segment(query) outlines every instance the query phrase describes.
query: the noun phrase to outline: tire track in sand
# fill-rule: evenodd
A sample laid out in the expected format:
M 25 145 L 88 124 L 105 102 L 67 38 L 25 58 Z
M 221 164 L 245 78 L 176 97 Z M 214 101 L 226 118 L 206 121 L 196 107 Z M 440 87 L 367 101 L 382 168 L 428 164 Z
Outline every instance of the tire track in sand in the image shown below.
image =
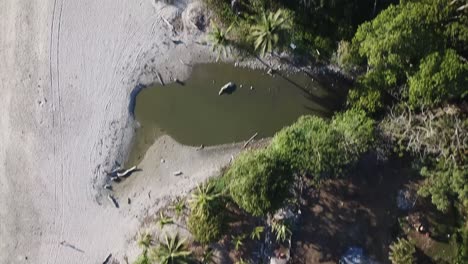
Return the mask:
M 55 137 L 53 149 L 54 156 L 53 159 L 54 166 L 60 165 L 60 169 L 59 173 L 56 167 L 54 170 L 54 218 L 53 227 L 55 231 L 59 227 L 59 235 L 58 240 L 52 242 L 53 244 L 49 253 L 49 260 L 53 260 L 53 264 L 57 262 L 58 254 L 59 240 L 63 240 L 64 224 L 64 173 L 63 162 L 61 159 L 63 156 L 63 124 L 62 126 L 63 116 L 60 87 L 60 35 L 63 6 L 63 1 L 58 2 L 57 0 L 54 0 L 54 3 L 52 17 L 50 38 L 49 65 L 50 83 L 52 95 L 52 127 L 53 133 L 59 133 L 59 135 Z M 60 8 L 57 7 L 59 3 Z M 58 15 L 58 21 L 56 21 Z
M 55 20 L 56 4 L 57 0 L 54 0 L 52 15 L 51 25 L 50 32 L 49 55 L 49 71 L 50 85 L 52 102 L 52 133 L 56 132 L 55 131 L 55 98 L 53 72 L 53 62 L 52 55 L 53 57 L 54 35 L 54 28 Z M 56 214 L 57 198 L 57 173 L 54 169 L 54 212 L 53 229 L 55 229 L 56 223 L 56 218 L 57 212 Z M 52 259 L 52 255 L 54 254 L 54 260 L 57 256 L 57 245 L 54 240 L 51 249 L 50 247 L 49 255 L 48 259 Z M 53 164 L 56 164 L 57 159 L 56 152 L 56 147 L 57 143 L 55 138 L 53 146 Z

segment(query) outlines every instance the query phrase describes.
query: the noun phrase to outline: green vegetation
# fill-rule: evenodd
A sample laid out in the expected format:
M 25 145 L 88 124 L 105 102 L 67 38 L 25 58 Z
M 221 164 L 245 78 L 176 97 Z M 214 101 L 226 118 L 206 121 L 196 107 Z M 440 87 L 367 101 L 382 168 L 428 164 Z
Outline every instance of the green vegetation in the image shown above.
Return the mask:
M 139 236 L 137 243 L 138 245 L 143 251 L 138 257 L 134 264 L 149 264 L 152 262 L 151 261 L 148 255 L 148 251 L 152 245 L 153 244 L 153 240 L 152 236 L 148 233 L 141 233 Z
M 289 190 L 293 180 L 288 164 L 277 156 L 266 150 L 258 150 L 260 151 L 245 152 L 237 159 L 227 173 L 227 177 L 231 179 L 230 184 L 230 193 L 234 201 L 242 208 L 253 215 L 258 216 L 265 215 L 276 210 L 282 206 L 284 201 L 290 194 Z
M 409 241 L 405 239 L 398 238 L 398 240 L 392 244 L 390 246 L 390 250 L 389 259 L 391 260 L 392 264 L 412 264 L 416 263 L 415 252 L 415 248 L 413 244 Z
M 468 93 L 468 64 L 460 59 L 455 50 L 449 49 L 442 55 L 438 52 L 434 52 L 422 60 L 419 67 L 419 71 L 409 78 L 409 102 L 411 106 L 418 107 L 436 105 L 448 100 L 456 98 L 464 98 Z
M 250 237 L 253 240 L 260 240 L 263 232 L 264 232 L 265 228 L 262 226 L 256 226 L 252 231 Z
M 179 200 L 175 201 L 172 207 L 174 211 L 176 216 L 179 217 L 183 214 L 186 207 L 185 205 L 185 201 L 182 199 L 177 199 Z
M 278 45 L 281 35 L 284 35 L 286 30 L 290 29 L 290 19 L 286 11 L 282 9 L 278 9 L 275 13 L 269 11 L 268 15 L 264 12 L 256 18 L 256 24 L 251 27 L 250 34 L 254 41 L 254 46 L 255 50 L 260 50 L 260 54 L 263 56 L 268 52 L 272 52 L 274 48 Z
M 173 219 L 164 215 L 164 214 L 161 210 L 160 215 L 160 216 L 158 220 L 157 221 L 157 222 L 159 225 L 161 229 L 166 225 L 169 225 L 174 223 Z
M 232 242 L 236 251 L 239 251 L 242 246 L 244 245 L 244 241 L 246 237 L 246 235 L 244 234 L 240 234 L 242 235 L 231 236 Z
M 217 51 L 218 55 L 217 59 L 218 61 L 221 55 L 222 54 L 227 57 L 229 53 L 229 49 L 230 41 L 227 37 L 228 33 L 233 29 L 234 23 L 229 26 L 225 31 L 214 23 L 212 23 L 212 28 L 208 35 L 209 40 L 212 44 L 212 47 L 213 51 Z
M 284 221 L 274 221 L 272 224 L 272 230 L 276 237 L 276 240 L 279 241 L 283 242 L 291 238 L 292 233 L 291 231 L 288 223 Z
M 267 148 L 243 152 L 215 184 L 217 193 L 222 191 L 245 212 L 254 216 L 270 217 L 273 212 L 285 205 L 292 194 L 297 180 L 312 179 L 311 184 L 319 184 L 324 179 L 340 177 L 377 143 L 390 146 L 401 156 L 409 157 L 424 180 L 418 192 L 422 197 L 428 197 L 441 212 L 456 211 L 454 248 L 458 248 L 458 263 L 467 262 L 468 234 L 468 175 L 467 152 L 468 123 L 466 104 L 468 81 L 468 19 L 466 1 L 416 0 L 385 1 L 389 6 L 374 0 L 298 1 L 274 0 L 246 0 L 232 9 L 228 0 L 204 0 L 215 13 L 220 25 L 237 25 L 226 30 L 214 30 L 214 45 L 235 45 L 264 55 L 270 52 L 288 50 L 302 59 L 331 60 L 356 78 L 348 95 L 347 106 L 348 110 L 337 114 L 329 120 L 311 116 L 303 116 L 295 123 L 283 129 L 276 134 Z M 224 219 L 210 208 L 221 208 L 222 199 L 216 196 L 211 200 L 203 199 L 194 204 L 216 204 L 207 206 L 193 205 L 189 222 L 198 240 L 208 242 L 220 236 Z M 415 246 L 406 239 L 399 239 L 391 245 L 390 260 L 394 263 L 415 263 Z M 274 223 L 273 230 L 279 240 L 287 239 L 289 233 L 286 224 Z M 250 235 L 252 239 L 259 239 L 263 230 L 254 229 Z
M 263 55 L 276 49 L 281 50 L 286 49 L 290 43 L 294 43 L 296 52 L 304 56 L 330 58 L 338 41 L 350 39 L 359 24 L 372 17 L 376 10 L 375 0 L 337 0 L 329 2 L 319 1 L 259 0 L 250 0 L 238 1 L 233 8 L 230 0 L 205 0 L 210 10 L 214 11 L 217 19 L 224 25 L 230 25 L 236 21 L 237 25 L 232 33 L 233 41 L 239 44 L 248 44 Z M 277 34 L 277 30 L 282 28 L 290 30 L 285 34 Z
M 216 192 L 213 184 L 209 183 L 197 187 L 196 191 L 192 196 L 190 201 L 191 211 L 188 220 L 188 228 L 198 242 L 205 244 L 215 241 L 221 236 L 221 232 L 224 224 L 223 205 L 220 198 L 220 193 Z
M 383 104 L 383 95 L 389 94 L 408 102 L 414 107 L 427 106 L 434 106 L 450 99 L 463 98 L 466 94 L 466 89 L 468 82 L 466 60 L 462 58 L 466 51 L 466 42 L 468 38 L 468 17 L 458 14 L 456 2 L 450 4 L 444 0 L 419 0 L 417 1 L 403 1 L 398 5 L 392 5 L 383 11 L 373 20 L 362 24 L 358 29 L 353 39 L 354 62 L 362 62 L 370 70 L 358 79 L 357 90 L 351 93 L 349 98 L 350 104 L 372 112 L 379 111 Z
M 294 171 L 307 173 L 313 175 L 316 181 L 326 178 L 338 176 L 342 174 L 345 167 L 351 165 L 356 162 L 360 155 L 368 150 L 372 143 L 374 130 L 374 123 L 370 118 L 366 117 L 364 111 L 354 110 L 350 110 L 341 114 L 337 114 L 330 123 L 320 118 L 312 116 L 306 116 L 302 117 L 294 124 L 282 130 L 273 138 L 271 146 L 272 151 L 290 164 Z
M 180 239 L 178 235 L 176 235 L 171 237 L 165 236 L 165 242 L 161 244 L 156 248 L 151 251 L 151 258 L 161 264 L 185 264 L 190 263 L 191 257 L 192 252 L 188 251 L 184 241 L 186 240 Z

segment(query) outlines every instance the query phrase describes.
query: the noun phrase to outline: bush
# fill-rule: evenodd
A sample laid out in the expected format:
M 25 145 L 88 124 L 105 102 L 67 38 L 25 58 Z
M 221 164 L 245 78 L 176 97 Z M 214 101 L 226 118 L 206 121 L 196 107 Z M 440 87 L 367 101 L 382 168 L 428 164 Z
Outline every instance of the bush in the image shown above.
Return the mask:
M 277 156 L 266 150 L 259 150 L 246 152 L 240 155 L 229 170 L 226 176 L 230 178 L 230 193 L 233 199 L 239 206 L 249 213 L 255 216 L 263 216 L 278 209 L 282 206 L 284 201 L 290 194 L 290 189 L 293 179 L 288 164 Z
M 411 242 L 406 239 L 397 238 L 399 239 L 390 245 L 390 249 L 389 258 L 393 264 L 411 264 L 416 263 L 415 254 L 416 251 L 414 246 Z
M 217 211 L 213 210 L 209 211 L 208 210 L 197 213 L 192 212 L 189 216 L 188 221 L 188 228 L 192 235 L 194 236 L 195 240 L 203 244 L 206 244 L 217 241 L 221 237 L 225 222 L 224 219 L 224 215 L 221 211 Z
M 443 54 L 436 52 L 429 55 L 422 61 L 419 67 L 419 71 L 409 79 L 409 102 L 413 107 L 428 106 L 432 106 L 453 98 L 464 98 L 468 93 L 468 64 L 462 61 L 454 50 L 449 49 Z
M 316 134 L 320 134 L 325 136 L 329 135 L 327 122 L 321 118 L 313 116 L 304 116 L 297 119 L 299 120 L 290 126 L 284 128 L 274 136 L 274 137 L 269 148 L 283 159 L 289 163 L 293 171 L 298 172 L 312 172 L 316 167 L 316 165 L 312 159 L 315 151 L 310 144 L 310 139 Z
M 341 174 L 344 167 L 355 162 L 361 154 L 367 150 L 372 142 L 374 126 L 373 122 L 367 117 L 363 111 L 355 110 L 350 110 L 342 114 L 338 114 L 331 123 L 327 122 L 319 117 L 311 116 L 303 116 L 294 124 L 278 132 L 273 139 L 270 148 L 277 155 L 287 162 L 295 172 L 305 172 L 313 175 L 317 181 L 325 177 L 336 176 Z
M 216 241 L 220 238 L 225 222 L 225 215 L 224 211 L 225 207 L 220 192 L 217 191 L 213 181 L 197 186 L 197 190 L 192 195 L 191 199 L 189 200 L 191 211 L 188 220 L 188 228 L 197 241 L 204 244 Z
M 344 155 L 345 159 L 340 161 L 344 164 L 351 164 L 357 161 L 360 155 L 368 150 L 373 142 L 374 126 L 374 121 L 366 116 L 365 112 L 360 110 L 352 109 L 345 112 L 337 114 L 334 117 L 331 124 L 332 128 L 340 134 L 343 139 L 338 142 L 338 149 L 341 149 Z

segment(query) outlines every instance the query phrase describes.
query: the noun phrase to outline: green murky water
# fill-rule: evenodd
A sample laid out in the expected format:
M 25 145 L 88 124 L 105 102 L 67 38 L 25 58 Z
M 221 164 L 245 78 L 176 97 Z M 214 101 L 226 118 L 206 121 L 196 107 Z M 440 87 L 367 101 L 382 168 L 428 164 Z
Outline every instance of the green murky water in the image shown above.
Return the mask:
M 258 133 L 258 138 L 271 136 L 283 127 L 292 123 L 300 116 L 307 114 L 329 116 L 339 105 L 343 97 L 332 93 L 329 89 L 322 87 L 307 75 L 303 73 L 291 75 L 276 74 L 272 77 L 264 71 L 238 68 L 228 64 L 202 64 L 194 67 L 190 78 L 182 84 L 175 83 L 164 86 L 159 85 L 144 89 L 137 95 L 136 104 L 134 111 L 136 119 L 140 125 L 136 132 L 133 148 L 128 161 L 135 164 L 140 161 L 151 144 L 162 134 L 168 134 L 181 143 L 187 145 L 198 146 L 202 144 L 206 146 L 242 141 L 251 137 L 254 133 Z M 217 95 L 223 85 L 230 81 L 235 83 L 237 87 L 231 94 Z

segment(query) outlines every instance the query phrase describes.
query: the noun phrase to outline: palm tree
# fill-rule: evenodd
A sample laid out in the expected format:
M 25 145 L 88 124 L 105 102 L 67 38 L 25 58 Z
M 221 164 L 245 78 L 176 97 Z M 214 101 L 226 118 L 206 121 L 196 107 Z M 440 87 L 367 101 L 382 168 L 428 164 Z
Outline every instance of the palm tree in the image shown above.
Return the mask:
M 257 24 L 251 27 L 250 34 L 254 41 L 254 46 L 255 50 L 260 50 L 262 56 L 264 56 L 266 52 L 271 52 L 277 45 L 280 39 L 280 33 L 283 31 L 291 28 L 290 18 L 284 9 L 279 9 L 274 13 L 269 11 L 268 15 L 264 12 L 255 19 Z
M 168 237 L 166 234 L 165 239 L 165 243 L 161 243 L 158 247 L 152 250 L 151 255 L 151 259 L 161 264 L 186 264 L 191 262 L 191 256 L 192 252 L 188 250 L 185 244 L 185 240 L 180 240 L 178 233 L 174 236 Z
M 218 61 L 220 57 L 221 54 L 224 54 L 224 56 L 228 56 L 229 42 L 228 37 L 227 39 L 227 34 L 232 30 L 234 23 L 233 23 L 225 30 L 224 30 L 212 22 L 212 28 L 211 32 L 208 33 L 208 38 L 209 40 L 212 44 L 212 50 L 217 52 L 218 53 L 216 61 Z
M 416 260 L 414 255 L 415 253 L 415 248 L 413 244 L 409 241 L 406 239 L 397 238 L 399 239 L 390 245 L 390 249 L 389 258 L 393 264 L 409 264 L 416 263 Z
M 216 191 L 213 184 L 209 183 L 206 183 L 201 185 L 197 185 L 197 190 L 193 193 L 191 198 L 189 201 L 192 211 L 193 212 L 197 213 L 201 212 L 205 212 L 208 207 L 209 207 L 209 203 L 211 202 L 221 195 L 221 194 Z

